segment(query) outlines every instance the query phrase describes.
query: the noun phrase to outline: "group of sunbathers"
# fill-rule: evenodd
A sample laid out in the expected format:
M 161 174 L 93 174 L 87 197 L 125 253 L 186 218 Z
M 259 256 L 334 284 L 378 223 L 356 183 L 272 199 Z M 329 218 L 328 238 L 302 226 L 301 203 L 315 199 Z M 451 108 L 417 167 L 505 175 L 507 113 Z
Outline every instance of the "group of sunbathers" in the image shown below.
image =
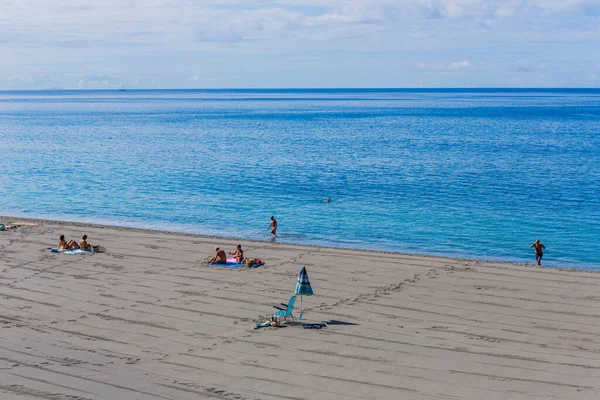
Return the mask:
M 223 264 L 232 263 L 243 264 L 245 263 L 248 267 L 252 268 L 265 264 L 262 260 L 255 258 L 249 258 L 244 256 L 244 252 L 241 245 L 237 245 L 236 250 L 229 253 L 230 257 L 228 260 L 227 254 L 224 250 L 219 247 L 215 247 L 215 255 L 207 262 L 210 264 Z
M 92 245 L 87 242 L 87 236 L 85 233 L 78 244 L 75 240 L 70 240 L 67 242 L 64 235 L 60 235 L 59 240 L 58 250 L 70 250 L 79 249 L 87 251 L 92 251 Z
M 209 261 L 209 263 L 219 263 L 223 264 L 227 263 L 227 255 L 225 251 L 219 247 L 215 247 L 216 254 Z M 244 253 L 242 249 L 241 245 L 237 245 L 235 252 L 231 252 L 228 254 L 234 257 L 237 263 L 241 263 L 245 262 Z

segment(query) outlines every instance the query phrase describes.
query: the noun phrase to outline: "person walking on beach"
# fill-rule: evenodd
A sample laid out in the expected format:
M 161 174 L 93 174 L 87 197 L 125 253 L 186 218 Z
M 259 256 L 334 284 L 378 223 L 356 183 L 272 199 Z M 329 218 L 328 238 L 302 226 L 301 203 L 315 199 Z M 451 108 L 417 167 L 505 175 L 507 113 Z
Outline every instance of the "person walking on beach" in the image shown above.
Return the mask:
M 543 251 L 546 247 L 538 240 L 536 240 L 531 246 L 530 244 L 530 248 L 534 248 L 536 253 L 536 257 L 537 265 L 541 267 L 541 260 L 543 256 Z
M 269 228 L 273 228 L 271 230 L 271 234 L 275 237 L 277 237 L 276 230 L 277 232 L 277 222 L 273 215 L 269 218 L 271 219 L 271 224 L 270 222 Z

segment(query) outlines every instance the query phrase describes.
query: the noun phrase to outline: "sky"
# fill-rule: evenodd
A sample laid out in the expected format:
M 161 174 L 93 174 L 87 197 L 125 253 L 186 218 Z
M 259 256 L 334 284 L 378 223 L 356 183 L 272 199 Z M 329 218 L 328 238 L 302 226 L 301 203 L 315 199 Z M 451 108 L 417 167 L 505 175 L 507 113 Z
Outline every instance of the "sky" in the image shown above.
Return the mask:
M 544 87 L 600 87 L 600 0 L 204 0 L 0 0 L 0 90 L 71 89 L 114 89 L 124 85 L 127 89 L 172 88 L 317 88 Z

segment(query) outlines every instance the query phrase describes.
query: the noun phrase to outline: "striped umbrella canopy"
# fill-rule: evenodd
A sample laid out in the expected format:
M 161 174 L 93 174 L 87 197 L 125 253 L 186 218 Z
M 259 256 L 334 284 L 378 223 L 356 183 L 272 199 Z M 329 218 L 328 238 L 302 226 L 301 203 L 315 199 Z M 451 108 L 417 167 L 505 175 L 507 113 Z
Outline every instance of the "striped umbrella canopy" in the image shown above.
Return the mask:
M 309 296 L 313 295 L 313 291 L 307 274 L 306 268 L 307 267 L 303 266 L 299 274 L 295 290 L 295 294 L 302 296 L 301 298 L 301 309 L 299 319 L 302 319 L 302 297 L 305 296 Z

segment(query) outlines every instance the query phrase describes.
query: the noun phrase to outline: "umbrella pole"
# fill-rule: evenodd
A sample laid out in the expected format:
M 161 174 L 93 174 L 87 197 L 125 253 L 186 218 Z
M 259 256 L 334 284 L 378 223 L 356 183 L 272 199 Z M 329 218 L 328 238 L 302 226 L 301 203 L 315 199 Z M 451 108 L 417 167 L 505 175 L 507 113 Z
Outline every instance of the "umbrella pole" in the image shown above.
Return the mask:
M 302 304 L 303 296 L 301 296 L 301 311 L 299 316 L 299 320 L 302 320 L 302 311 L 303 307 Z

